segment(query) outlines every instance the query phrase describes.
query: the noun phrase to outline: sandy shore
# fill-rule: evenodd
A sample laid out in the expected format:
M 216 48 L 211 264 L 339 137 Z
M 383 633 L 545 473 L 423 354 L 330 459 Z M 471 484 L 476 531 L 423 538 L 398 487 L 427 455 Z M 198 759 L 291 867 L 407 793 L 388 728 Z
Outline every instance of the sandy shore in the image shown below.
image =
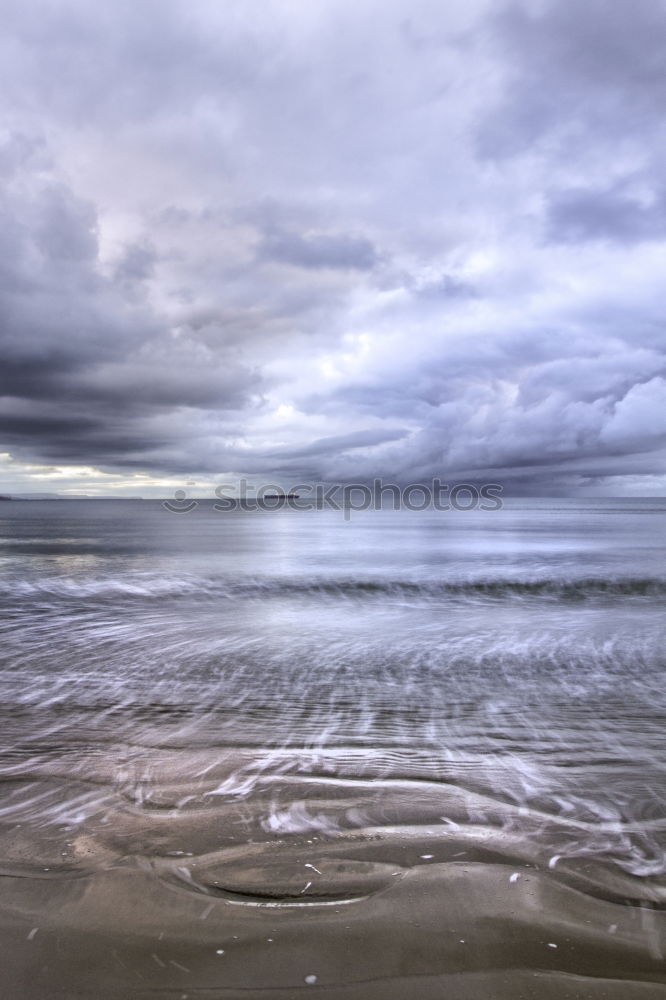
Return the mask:
M 3 995 L 14 1000 L 91 1000 L 99 998 L 269 998 L 279 1000 L 310 994 L 333 1000 L 405 1000 L 409 997 L 485 1000 L 666 997 L 666 887 L 658 879 L 632 876 L 605 860 L 559 855 L 576 831 L 563 820 L 520 808 L 449 781 L 433 780 L 414 762 L 414 775 L 380 777 L 343 763 L 344 754 L 317 761 L 285 751 L 273 774 L 253 751 L 148 751 L 116 747 L 92 761 L 76 754 L 33 766 L 4 791 L 15 807 L 1 831 L 3 890 L 0 908 Z M 80 814 L 75 828 L 67 819 L 78 806 Z

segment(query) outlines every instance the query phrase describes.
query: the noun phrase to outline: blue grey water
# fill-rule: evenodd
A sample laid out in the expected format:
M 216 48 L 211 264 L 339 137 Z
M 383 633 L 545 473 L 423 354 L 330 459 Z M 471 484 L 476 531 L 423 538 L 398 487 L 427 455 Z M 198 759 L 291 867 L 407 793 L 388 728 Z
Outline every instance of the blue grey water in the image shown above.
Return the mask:
M 665 996 L 663 909 L 666 903 L 666 499 L 509 499 L 500 511 L 375 510 L 345 516 L 333 510 L 216 510 L 211 500 L 174 514 L 155 501 L 12 501 L 0 505 L 0 740 L 0 839 L 8 901 L 0 909 L 5 932 L 27 942 L 8 974 L 18 997 L 88 996 L 85 977 L 67 950 L 91 921 L 100 924 L 89 962 L 98 964 L 98 996 L 181 996 L 296 996 L 311 973 L 325 996 L 364 996 L 407 997 L 409 976 L 419 976 L 423 997 L 449 983 L 453 996 L 608 996 Z M 396 970 L 390 957 L 392 933 L 370 909 L 381 904 L 402 934 L 418 920 L 423 878 L 442 926 L 449 933 L 452 878 L 463 897 L 485 886 L 449 944 L 414 945 Z M 171 957 L 144 939 L 160 908 L 186 924 L 194 901 L 218 907 L 183 934 L 164 924 Z M 359 921 L 354 930 L 387 954 L 349 960 L 330 907 Z M 258 947 L 277 946 L 274 918 L 301 922 L 306 908 L 319 929 L 315 940 L 297 922 L 279 964 Z M 230 916 L 241 921 L 211 968 L 204 929 Z M 142 896 L 122 914 L 114 894 L 128 872 L 146 881 Z M 39 946 L 58 973 L 48 989 L 30 965 Z M 494 878 L 521 903 L 482 904 L 484 893 L 498 898 Z M 136 945 L 118 944 L 113 935 L 135 922 Z M 228 955 L 241 938 L 248 944 L 237 969 Z M 121 963 L 103 969 L 103 962 L 114 951 Z M 138 977 L 127 994 L 127 967 Z

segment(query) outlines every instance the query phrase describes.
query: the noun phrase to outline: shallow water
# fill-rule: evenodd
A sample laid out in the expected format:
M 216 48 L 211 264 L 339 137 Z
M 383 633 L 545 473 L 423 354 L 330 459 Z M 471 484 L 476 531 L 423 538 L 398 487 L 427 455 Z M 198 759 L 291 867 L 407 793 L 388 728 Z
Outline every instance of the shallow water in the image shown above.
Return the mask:
M 334 511 L 217 511 L 207 502 L 186 514 L 172 514 L 155 502 L 4 502 L 0 508 L 1 701 L 0 828 L 2 995 L 13 998 L 289 998 L 309 993 L 328 998 L 598 998 L 666 997 L 666 500 L 512 500 L 499 512 L 376 511 L 354 514 L 350 523 Z

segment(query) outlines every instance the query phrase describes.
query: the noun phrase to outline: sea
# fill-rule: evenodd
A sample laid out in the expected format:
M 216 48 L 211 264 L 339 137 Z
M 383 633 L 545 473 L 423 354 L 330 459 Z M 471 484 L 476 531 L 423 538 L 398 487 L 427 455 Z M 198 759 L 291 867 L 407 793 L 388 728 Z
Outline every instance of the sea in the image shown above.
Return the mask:
M 666 998 L 666 498 L 508 498 L 500 510 L 372 510 L 216 509 L 212 499 L 175 512 L 156 500 L 21 500 L 0 503 L 0 995 L 11 1000 L 211 1000 L 319 997 L 328 1000 L 573 1000 Z

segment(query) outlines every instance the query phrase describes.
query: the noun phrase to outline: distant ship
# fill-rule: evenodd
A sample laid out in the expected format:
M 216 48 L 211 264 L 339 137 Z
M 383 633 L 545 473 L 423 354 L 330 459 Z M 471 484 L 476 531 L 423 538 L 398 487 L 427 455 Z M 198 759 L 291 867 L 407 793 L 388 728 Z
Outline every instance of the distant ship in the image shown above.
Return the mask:
M 265 500 L 286 499 L 295 499 L 299 498 L 299 494 L 295 493 L 275 493 L 266 495 L 261 499 Z

